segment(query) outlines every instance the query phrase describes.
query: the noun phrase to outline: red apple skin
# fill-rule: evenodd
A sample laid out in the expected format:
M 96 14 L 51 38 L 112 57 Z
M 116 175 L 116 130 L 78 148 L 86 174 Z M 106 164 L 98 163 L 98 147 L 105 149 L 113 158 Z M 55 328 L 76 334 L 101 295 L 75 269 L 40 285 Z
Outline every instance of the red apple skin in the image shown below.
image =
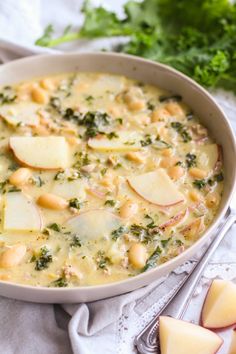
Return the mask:
M 153 205 L 160 206 L 158 207 L 166 208 L 174 206 L 179 204 L 183 202 L 185 201 L 183 200 L 181 200 L 175 203 L 170 204 L 166 205 L 162 205 L 151 202 L 146 199 L 140 194 L 135 190 L 128 180 L 127 181 L 127 182 L 131 189 L 140 197 L 147 202 Z
M 48 168 L 37 166 L 37 167 L 29 165 L 23 161 L 20 160 L 17 156 L 15 152 L 13 147 L 11 145 L 9 140 L 9 148 L 10 150 L 13 154 L 15 158 L 15 159 L 19 164 L 20 165 L 24 167 L 30 167 L 31 169 L 40 170 L 46 170 L 51 171 L 55 170 L 56 171 L 62 169 L 61 167 L 52 168 Z
M 213 282 L 213 280 L 212 280 L 207 292 L 206 296 L 205 297 L 201 311 L 200 320 L 200 325 L 205 328 L 211 330 L 216 330 L 218 331 L 223 330 L 232 326 L 233 325 L 235 325 L 235 328 L 234 326 L 233 330 L 236 331 L 236 321 L 235 323 L 228 324 L 227 326 L 219 327 L 211 327 L 205 326 L 203 321 L 202 314 L 204 306 L 205 303 L 209 292 L 212 284 Z
M 188 207 L 187 209 L 177 214 L 169 219 L 169 220 L 162 224 L 160 226 L 161 229 L 166 229 L 168 227 L 178 224 L 181 220 L 187 216 L 188 212 Z
M 217 354 L 222 345 L 223 345 L 224 341 L 217 333 L 216 335 L 220 338 L 221 342 L 219 345 L 219 346 L 216 351 L 217 352 L 211 353 L 213 354 Z M 190 323 L 188 321 L 184 320 L 181 319 L 181 321 L 188 323 Z M 207 329 L 209 329 L 201 325 L 200 326 L 205 328 Z M 236 331 L 236 326 L 235 329 Z M 211 330 L 210 328 L 209 330 Z M 190 352 L 189 354 L 191 354 Z

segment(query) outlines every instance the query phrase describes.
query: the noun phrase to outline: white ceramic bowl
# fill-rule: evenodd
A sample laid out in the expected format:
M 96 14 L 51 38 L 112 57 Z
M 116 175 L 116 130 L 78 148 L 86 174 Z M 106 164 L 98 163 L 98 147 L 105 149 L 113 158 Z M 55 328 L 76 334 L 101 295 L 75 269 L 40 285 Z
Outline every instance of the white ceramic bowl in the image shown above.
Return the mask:
M 0 66 L 0 85 L 9 84 L 41 76 L 60 73 L 81 71 L 98 72 L 107 72 L 124 75 L 137 80 L 157 86 L 182 96 L 184 101 L 193 109 L 218 143 L 222 146 L 225 172 L 224 191 L 220 207 L 214 221 L 204 234 L 195 244 L 178 256 L 152 270 L 146 272 L 134 277 L 119 282 L 96 286 L 91 286 L 72 288 L 53 288 L 35 287 L 15 284 L 8 282 L 0 282 L 0 295 L 28 301 L 51 303 L 63 303 L 92 301 L 128 292 L 146 285 L 167 274 L 179 265 L 188 260 L 197 252 L 201 251 L 203 245 L 209 242 L 228 207 L 235 183 L 236 165 L 236 150 L 233 132 L 225 115 L 208 92 L 183 74 L 164 65 L 132 56 L 110 53 L 86 53 L 82 54 L 47 55 L 30 57 L 5 64 Z

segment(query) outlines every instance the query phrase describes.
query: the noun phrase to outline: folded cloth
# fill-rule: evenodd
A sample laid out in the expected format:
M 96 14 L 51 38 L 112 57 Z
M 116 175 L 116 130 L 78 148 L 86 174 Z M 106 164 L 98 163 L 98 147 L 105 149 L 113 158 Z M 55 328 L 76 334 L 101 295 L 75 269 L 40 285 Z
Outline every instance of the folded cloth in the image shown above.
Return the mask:
M 27 303 L 0 297 L 0 314 L 1 318 L 0 341 L 0 353 L 9 354 L 35 354 L 39 353 L 56 354 L 68 354 L 72 353 L 79 354 L 125 354 L 134 353 L 131 337 L 126 344 L 125 337 L 127 332 L 129 337 L 139 332 L 156 311 L 155 302 L 166 293 L 171 292 L 160 279 L 148 286 L 124 295 L 85 304 L 61 305 L 51 305 Z M 4 63 L 10 60 L 34 54 L 49 53 L 60 53 L 60 50 L 37 47 L 33 43 L 42 33 L 44 28 L 50 23 L 54 23 L 56 31 L 61 32 L 69 24 L 77 28 L 83 18 L 79 12 L 82 1 L 72 0 L 23 0 L 19 1 L 11 0 L 0 1 L 0 62 Z M 76 42 L 62 47 L 63 50 L 74 50 L 78 51 L 91 50 L 104 47 L 108 48 L 117 41 L 110 39 L 106 40 Z M 122 15 L 122 5 L 126 0 L 117 0 L 112 3 L 108 0 L 102 0 L 101 3 Z M 230 257 L 230 250 L 236 250 L 236 245 L 232 246 L 233 237 L 222 249 Z M 142 317 L 142 326 L 136 324 L 134 319 Z M 231 112 L 233 97 L 226 107 Z M 224 100 L 220 94 L 216 97 L 224 104 Z M 236 256 L 231 252 L 232 260 Z M 152 311 L 147 310 L 152 306 Z

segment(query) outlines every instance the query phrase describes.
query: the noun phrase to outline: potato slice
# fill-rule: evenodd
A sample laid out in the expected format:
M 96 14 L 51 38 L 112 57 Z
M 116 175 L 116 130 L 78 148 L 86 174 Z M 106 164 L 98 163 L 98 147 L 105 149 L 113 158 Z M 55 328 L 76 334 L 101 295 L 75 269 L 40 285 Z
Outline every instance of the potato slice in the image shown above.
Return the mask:
M 122 223 L 120 218 L 109 212 L 103 209 L 97 209 L 95 210 L 91 210 L 80 214 L 80 215 L 73 217 L 66 222 L 65 225 L 68 230 L 77 235 L 82 239 L 87 240 L 91 239 L 92 240 L 105 238 L 109 238 L 112 231 L 120 227 Z
M 136 176 L 132 176 L 127 179 L 129 184 L 134 191 L 140 196 L 147 201 L 154 204 L 161 206 L 172 206 L 184 201 L 184 196 L 179 192 L 177 187 L 172 181 L 163 169 L 158 169 L 158 170 L 140 175 Z
M 87 183 L 80 179 L 76 179 L 78 180 L 66 181 L 68 180 L 62 181 L 55 181 L 51 191 L 52 193 L 57 195 L 66 199 L 77 198 L 82 201 L 86 198 L 86 193 L 85 189 L 87 185 Z
M 236 323 L 236 285 L 232 282 L 225 280 L 215 279 L 212 283 L 209 289 L 202 309 L 201 320 L 204 327 L 211 328 L 221 328 L 229 326 Z
M 122 131 L 117 133 L 117 137 L 110 139 L 108 137 L 104 136 L 92 138 L 88 140 L 88 146 L 95 150 L 100 151 L 122 151 L 126 152 L 131 151 L 136 151 L 141 149 L 141 145 L 140 141 L 143 139 L 142 135 L 137 133 L 138 132 L 126 131 Z
M 39 231 L 42 227 L 42 222 L 41 218 L 40 213 L 36 205 L 21 192 L 13 192 L 7 193 L 4 197 L 4 206 L 3 227 L 4 231 Z
M 204 170 L 207 172 L 213 171 L 219 158 L 219 148 L 217 144 L 208 144 L 210 145 L 205 145 L 199 146 L 199 152 L 197 158 L 198 166 L 199 168 Z
M 165 316 L 160 316 L 159 320 L 160 320 L 159 334 L 162 354 L 197 354 L 201 353 L 208 354 L 215 354 L 222 344 L 223 340 L 216 334 L 204 328 L 191 323 Z
M 7 104 L 0 107 L 0 115 L 5 121 L 11 125 L 16 126 L 20 124 L 25 125 L 33 126 L 37 126 L 39 123 L 39 118 L 38 111 L 40 107 L 40 105 L 34 103 L 26 102 L 18 102 L 20 103 L 16 103 L 13 105 L 9 105 Z
M 64 168 L 68 167 L 69 161 L 69 155 L 68 146 L 66 141 L 64 137 L 54 136 L 47 137 L 11 137 L 9 140 L 10 147 L 18 161 L 23 165 L 38 169 L 55 169 Z

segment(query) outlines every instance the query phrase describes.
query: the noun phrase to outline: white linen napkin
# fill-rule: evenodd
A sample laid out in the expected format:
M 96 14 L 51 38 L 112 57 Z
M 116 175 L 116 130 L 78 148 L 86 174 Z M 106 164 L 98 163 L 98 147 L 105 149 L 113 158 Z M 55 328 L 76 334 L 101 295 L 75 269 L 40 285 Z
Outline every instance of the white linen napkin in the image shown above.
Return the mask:
M 134 353 L 130 328 L 124 328 L 121 334 L 119 330 L 122 321 L 132 327 L 132 335 L 141 330 L 133 318 L 142 318 L 142 326 L 150 320 L 155 311 L 150 312 L 149 307 L 154 307 L 161 294 L 169 293 L 171 289 L 165 287 L 165 283 L 160 285 L 161 279 L 148 286 L 127 294 L 108 299 L 85 304 L 63 305 L 51 305 L 27 303 L 0 297 L 0 316 L 1 320 L 0 333 L 0 353 L 9 354 L 39 354 L 43 353 L 52 354 L 105 354 L 127 354 Z M 58 50 L 38 47 L 34 45 L 34 41 L 42 34 L 43 30 L 49 23 L 53 23 L 58 34 L 69 24 L 77 29 L 83 18 L 79 12 L 82 0 L 22 0 L 18 1 L 12 0 L 5 0 L 0 2 L 0 61 L 4 63 L 10 60 L 24 56 L 48 52 L 61 52 Z M 104 47 L 109 48 L 112 44 L 117 42 L 115 38 L 108 40 L 84 41 L 61 46 L 62 50 L 74 50 L 78 51 L 93 50 Z M 233 261 L 236 244 L 232 236 L 223 245 L 216 261 L 220 261 L 222 255 L 226 252 Z M 117 0 L 112 2 L 108 0 L 100 0 L 102 4 L 122 15 L 122 5 L 126 0 Z M 225 96 L 218 92 L 217 97 L 222 105 L 232 113 L 235 100 L 229 94 L 226 103 Z M 124 337 L 125 330 L 129 337 L 126 344 Z M 124 312 L 129 319 L 127 320 L 124 316 Z M 172 289 L 177 284 L 173 283 Z M 180 279 L 176 278 L 176 283 Z

